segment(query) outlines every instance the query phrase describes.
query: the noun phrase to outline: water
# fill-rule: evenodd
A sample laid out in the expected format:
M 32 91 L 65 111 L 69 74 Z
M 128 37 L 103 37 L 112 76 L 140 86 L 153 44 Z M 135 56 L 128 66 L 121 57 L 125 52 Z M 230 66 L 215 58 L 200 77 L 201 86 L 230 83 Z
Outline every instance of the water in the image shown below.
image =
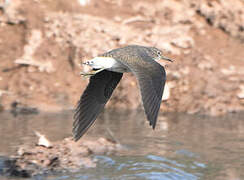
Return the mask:
M 97 161 L 97 168 L 82 169 L 76 172 L 71 173 L 34 177 L 39 180 L 45 179 L 52 180 L 69 180 L 98 179 L 105 180 L 109 179 L 128 180 L 140 179 L 151 180 L 163 179 L 168 180 L 175 180 L 220 179 L 233 180 L 244 179 L 244 113 L 232 114 L 216 118 L 213 117 L 175 113 L 160 115 L 155 132 L 150 128 L 143 113 L 138 111 L 128 112 L 109 112 L 108 110 L 102 114 L 85 136 L 106 137 L 112 136 L 124 146 L 125 150 L 118 155 L 104 156 L 94 156 L 94 161 Z M 42 113 L 38 115 L 18 116 L 15 119 L 10 113 L 6 112 L 0 114 L 0 155 L 7 155 L 14 154 L 18 145 L 37 142 L 33 131 L 35 130 L 45 134 L 51 141 L 60 140 L 71 135 L 72 119 L 72 112 L 67 112 L 69 111 L 55 114 Z

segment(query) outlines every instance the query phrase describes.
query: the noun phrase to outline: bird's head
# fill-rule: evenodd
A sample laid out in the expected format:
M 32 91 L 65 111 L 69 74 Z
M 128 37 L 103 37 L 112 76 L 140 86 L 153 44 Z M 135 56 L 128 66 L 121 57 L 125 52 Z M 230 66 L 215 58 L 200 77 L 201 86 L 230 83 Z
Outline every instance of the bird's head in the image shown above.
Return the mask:
M 150 49 L 148 53 L 150 53 L 150 54 L 154 59 L 155 60 L 157 61 L 162 59 L 168 61 L 172 62 L 174 61 L 169 58 L 163 55 L 162 51 L 157 48 L 153 47 L 150 47 Z

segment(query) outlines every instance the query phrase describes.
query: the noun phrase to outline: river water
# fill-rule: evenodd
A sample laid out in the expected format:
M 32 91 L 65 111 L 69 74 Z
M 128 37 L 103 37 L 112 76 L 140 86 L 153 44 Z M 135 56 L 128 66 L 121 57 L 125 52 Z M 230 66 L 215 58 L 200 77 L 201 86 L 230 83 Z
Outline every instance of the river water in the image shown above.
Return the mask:
M 109 179 L 128 180 L 140 179 L 145 180 L 195 180 L 199 179 L 220 180 L 239 180 L 244 179 L 244 113 L 231 114 L 220 117 L 213 117 L 197 115 L 190 115 L 178 113 L 160 114 L 158 120 L 156 129 L 152 130 L 149 126 L 142 111 L 112 111 L 106 110 L 96 121 L 85 136 L 102 137 L 107 137 L 111 136 L 124 146 L 124 150 L 119 155 L 103 156 L 94 156 L 93 158 L 97 163 L 97 168 L 82 169 L 74 173 L 39 176 L 34 178 L 40 180 L 44 179 L 53 180 L 97 180 L 105 180 Z M 20 115 L 15 117 L 8 112 L 0 113 L 0 155 L 8 156 L 15 153 L 19 145 L 33 143 L 38 139 L 34 136 L 34 130 L 46 135 L 46 137 L 52 141 L 59 140 L 71 136 L 72 120 L 72 116 L 73 112 L 68 111 L 57 113 L 41 113 L 37 115 Z

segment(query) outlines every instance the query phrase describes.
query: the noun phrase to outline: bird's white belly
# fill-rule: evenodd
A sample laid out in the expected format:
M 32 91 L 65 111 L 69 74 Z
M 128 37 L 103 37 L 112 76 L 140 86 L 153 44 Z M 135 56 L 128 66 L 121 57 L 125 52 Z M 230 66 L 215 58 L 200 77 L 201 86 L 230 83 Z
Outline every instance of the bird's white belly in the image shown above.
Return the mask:
M 85 63 L 86 64 L 92 67 L 92 68 L 99 69 L 106 69 L 110 71 L 119 72 L 123 73 L 126 72 L 130 72 L 130 70 L 124 65 L 117 61 L 113 58 L 109 57 L 96 57 L 90 60 Z

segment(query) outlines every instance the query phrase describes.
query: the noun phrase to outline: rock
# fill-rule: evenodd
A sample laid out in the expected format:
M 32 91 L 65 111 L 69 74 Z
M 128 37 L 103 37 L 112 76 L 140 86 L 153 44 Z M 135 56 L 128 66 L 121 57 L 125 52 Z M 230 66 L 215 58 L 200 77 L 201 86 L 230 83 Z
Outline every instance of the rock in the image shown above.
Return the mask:
M 79 142 L 74 142 L 71 138 L 67 138 L 63 140 L 56 142 L 52 142 L 52 145 L 48 144 L 46 139 L 40 143 L 40 141 L 38 146 L 28 146 L 26 145 L 19 148 L 17 156 L 14 156 L 14 164 L 17 168 L 19 172 L 31 172 L 29 175 L 31 176 L 35 174 L 41 174 L 48 171 L 58 172 L 61 171 L 72 171 L 77 170 L 83 167 L 88 168 L 97 166 L 96 164 L 89 155 L 94 154 L 110 154 L 120 150 L 120 146 L 117 144 L 104 138 L 100 138 L 94 141 L 92 140 L 87 140 L 83 139 Z M 43 140 L 43 135 L 38 134 L 39 138 Z
M 0 4 L 0 9 L 2 9 L 4 13 L 3 12 L 3 16 L 0 17 L 0 23 L 2 20 L 2 22 L 10 24 L 20 24 L 25 22 L 26 20 L 27 19 L 23 16 L 22 16 L 20 11 L 19 8 L 22 4 L 21 0 L 16 0 L 12 1 L 8 0 L 4 0 L 4 2 Z
M 183 37 L 180 37 L 176 39 L 172 40 L 172 44 L 178 47 L 186 49 L 186 48 L 190 48 L 194 45 L 194 41 L 191 37 L 187 36 L 189 37 L 185 36 L 181 36 Z
M 237 95 L 238 98 L 240 99 L 244 99 L 244 85 L 241 85 L 240 87 L 240 91 Z
M 105 154 L 113 152 L 116 148 L 115 144 L 112 142 L 108 140 L 103 138 L 100 138 L 96 141 L 86 141 L 82 143 L 84 146 L 88 147 L 88 148 L 92 153 L 97 154 Z
M 37 145 L 39 146 L 43 146 L 47 148 L 51 148 L 52 147 L 52 143 L 43 135 L 36 131 L 35 132 L 36 136 L 40 138 L 39 139 Z
M 206 18 L 207 21 L 212 25 L 221 29 L 235 37 L 239 37 L 244 40 L 244 30 L 243 32 L 244 26 L 244 14 L 243 1 L 241 0 L 228 1 L 224 0 L 214 1 L 200 1 L 191 0 L 186 2 L 191 6 L 195 8 L 199 14 Z
M 155 26 L 152 30 L 152 36 L 151 38 L 157 42 L 156 46 L 161 49 L 163 49 L 168 52 L 178 55 L 182 53 L 181 48 L 184 49 L 190 48 L 194 46 L 194 39 L 189 35 L 190 27 L 188 26 L 177 25 L 179 24 L 172 26 L 165 26 L 163 29 L 159 26 Z
M 85 6 L 89 4 L 90 2 L 90 0 L 78 0 L 78 2 L 81 6 Z
M 13 117 L 14 115 L 15 117 L 22 114 L 27 115 L 34 114 L 38 114 L 39 112 L 37 108 L 33 107 L 29 107 L 26 105 L 16 101 L 15 101 L 11 103 L 11 107 L 10 111 L 12 115 L 13 113 Z
M 41 31 L 33 29 L 27 45 L 25 45 L 24 50 L 24 54 L 19 58 L 15 60 L 15 63 L 20 64 L 29 65 L 38 67 L 38 68 L 41 72 L 45 71 L 51 73 L 49 72 L 54 72 L 55 70 L 51 62 L 52 61 L 46 61 L 42 62 L 42 61 L 35 60 L 35 58 L 33 57 L 38 47 L 39 47 L 43 40 Z
M 225 75 L 230 75 L 235 74 L 236 70 L 235 66 L 231 66 L 228 68 L 221 69 L 221 72 Z
M 21 169 L 17 164 L 16 166 L 16 159 L 12 158 L 11 158 L 0 156 L 0 176 L 8 176 L 13 177 L 26 178 L 30 178 L 31 176 L 31 172 Z

